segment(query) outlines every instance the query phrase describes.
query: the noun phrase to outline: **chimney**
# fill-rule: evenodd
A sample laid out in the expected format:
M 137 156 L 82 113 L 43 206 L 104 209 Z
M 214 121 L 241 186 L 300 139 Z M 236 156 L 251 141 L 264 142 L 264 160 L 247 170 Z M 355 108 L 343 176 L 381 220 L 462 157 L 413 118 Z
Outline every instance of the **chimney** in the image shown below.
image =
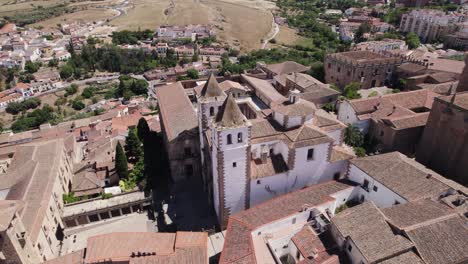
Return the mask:
M 293 104 L 297 102 L 299 99 L 300 91 L 296 89 L 292 90 L 290 90 L 289 93 L 289 103 Z

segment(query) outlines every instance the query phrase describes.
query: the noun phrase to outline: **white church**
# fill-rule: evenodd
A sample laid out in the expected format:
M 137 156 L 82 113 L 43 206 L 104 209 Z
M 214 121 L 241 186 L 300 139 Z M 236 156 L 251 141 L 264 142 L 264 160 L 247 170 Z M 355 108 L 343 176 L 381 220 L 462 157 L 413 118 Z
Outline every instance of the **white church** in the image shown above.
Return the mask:
M 299 98 L 297 90 L 290 91 L 289 98 L 283 97 L 278 93 L 273 96 L 285 98 L 280 103 L 276 103 L 270 107 L 256 97 L 243 96 L 235 86 L 231 89 L 221 88 L 215 77 L 211 76 L 206 83 L 199 87 L 197 97 L 199 131 L 203 173 L 204 180 L 212 184 L 213 202 L 221 227 L 225 228 L 229 216 L 235 213 L 249 208 L 270 199 L 308 186 L 343 177 L 349 165 L 349 159 L 354 157 L 353 151 L 343 144 L 344 130 L 346 126 L 330 114 L 316 107 L 313 103 Z M 262 86 L 253 86 L 249 89 L 266 89 Z M 269 91 L 260 91 L 264 93 L 272 93 L 272 87 L 266 87 Z

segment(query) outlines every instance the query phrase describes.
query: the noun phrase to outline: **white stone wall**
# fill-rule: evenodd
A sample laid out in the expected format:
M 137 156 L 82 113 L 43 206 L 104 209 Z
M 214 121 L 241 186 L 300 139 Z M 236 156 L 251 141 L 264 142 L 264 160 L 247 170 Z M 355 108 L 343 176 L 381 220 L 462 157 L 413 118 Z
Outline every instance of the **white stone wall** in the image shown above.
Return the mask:
M 327 132 L 327 135 L 334 139 L 333 145 L 341 145 L 343 142 L 342 134 L 342 129 L 338 129 L 336 130 Z
M 309 146 L 295 149 L 295 158 L 294 169 L 292 172 L 293 175 L 297 175 L 297 189 L 317 183 L 326 168 L 328 161 L 327 162 L 330 143 L 320 144 L 321 145 Z M 314 148 L 314 155 L 313 159 L 309 160 L 307 158 L 307 154 L 309 149 Z
M 268 177 L 265 177 L 257 179 L 253 179 L 250 183 L 250 206 L 252 207 L 260 203 L 271 199 L 278 196 L 291 192 L 292 188 L 294 184 L 294 177 L 290 176 L 288 172 L 283 173 Z
M 358 127 L 363 133 L 367 133 L 370 124 L 369 120 L 358 120 L 356 113 L 349 103 L 349 102 L 345 101 L 341 103 L 340 102 L 338 109 L 338 119 L 342 122 L 346 124 L 351 124 Z
M 407 202 L 405 199 L 386 187 L 382 184 L 374 179 L 358 168 L 354 165 L 351 164 L 348 176 L 350 180 L 363 185 L 365 179 L 369 181 L 369 192 L 360 187 L 360 196 L 364 196 L 365 200 L 369 200 L 374 202 L 377 207 L 383 208 L 390 207 L 394 205 L 396 201 L 399 203 L 403 204 Z M 374 190 L 374 185 L 377 189 L 377 191 Z

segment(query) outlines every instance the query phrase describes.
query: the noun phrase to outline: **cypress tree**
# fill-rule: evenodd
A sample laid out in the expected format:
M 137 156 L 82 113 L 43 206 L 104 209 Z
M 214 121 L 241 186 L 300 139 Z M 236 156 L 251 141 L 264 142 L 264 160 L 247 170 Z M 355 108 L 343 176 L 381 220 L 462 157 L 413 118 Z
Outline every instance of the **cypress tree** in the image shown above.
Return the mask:
M 150 132 L 150 130 L 146 120 L 142 117 L 141 119 L 140 117 L 137 127 L 137 131 L 139 139 L 145 144 L 144 139 L 146 139 Z
M 128 136 L 126 138 L 126 152 L 127 156 L 133 158 L 137 160 L 142 156 L 142 151 L 141 142 L 138 137 L 135 128 L 131 128 L 128 132 Z
M 115 165 L 117 174 L 119 175 L 120 179 L 127 179 L 128 177 L 128 169 L 127 158 L 119 141 L 116 147 L 115 158 Z

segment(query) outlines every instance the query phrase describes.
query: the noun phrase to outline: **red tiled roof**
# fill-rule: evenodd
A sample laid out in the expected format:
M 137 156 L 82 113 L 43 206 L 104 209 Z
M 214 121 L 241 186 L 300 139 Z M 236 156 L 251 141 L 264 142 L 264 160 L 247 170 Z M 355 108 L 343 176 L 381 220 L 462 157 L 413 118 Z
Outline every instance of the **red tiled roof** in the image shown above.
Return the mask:
M 319 184 L 275 198 L 249 209 L 230 216 L 224 245 L 220 259 L 220 263 L 255 263 L 255 258 L 250 235 L 253 230 L 266 224 L 282 219 L 298 212 L 306 205 L 309 207 L 317 206 L 334 200 L 330 195 L 348 188 L 352 188 L 352 186 L 342 183 L 334 181 L 331 181 Z
M 155 89 L 160 110 L 160 115 L 165 131 L 168 140 L 171 141 L 183 132 L 197 127 L 198 125 L 197 115 L 180 82 L 178 82 L 173 84 L 160 87 Z

